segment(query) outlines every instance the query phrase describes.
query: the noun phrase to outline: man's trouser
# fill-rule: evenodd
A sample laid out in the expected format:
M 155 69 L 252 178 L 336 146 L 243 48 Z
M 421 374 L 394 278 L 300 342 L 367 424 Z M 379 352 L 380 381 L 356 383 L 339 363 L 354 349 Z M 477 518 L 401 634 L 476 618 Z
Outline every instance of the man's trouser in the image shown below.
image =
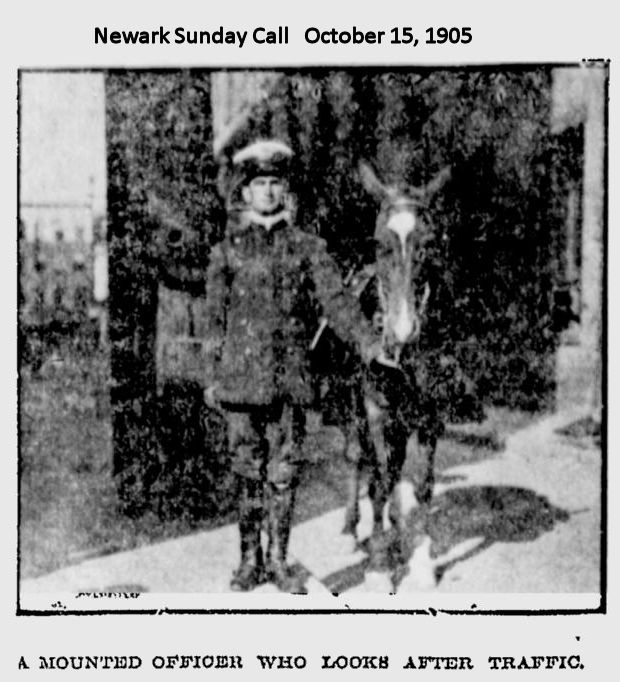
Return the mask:
M 235 406 L 227 411 L 232 468 L 240 480 L 239 515 L 239 526 L 241 538 L 241 564 L 236 574 L 241 580 L 234 578 L 237 582 L 236 589 L 251 589 L 262 564 L 262 551 L 260 543 L 260 535 L 264 511 L 264 498 L 267 500 L 268 538 L 266 578 L 273 581 L 286 591 L 300 591 L 301 587 L 292 579 L 286 565 L 286 557 L 290 532 L 295 493 L 302 456 L 301 446 L 305 430 L 305 412 L 300 405 L 281 404 L 265 407 L 249 407 L 245 409 Z M 248 581 L 243 578 L 248 575 L 252 576 Z
M 266 482 L 277 489 L 294 486 L 302 459 L 302 443 L 305 431 L 305 413 L 302 406 L 286 404 L 277 404 L 268 406 L 233 406 L 225 405 L 227 412 L 229 443 L 232 459 L 231 465 L 234 472 L 241 477 Z

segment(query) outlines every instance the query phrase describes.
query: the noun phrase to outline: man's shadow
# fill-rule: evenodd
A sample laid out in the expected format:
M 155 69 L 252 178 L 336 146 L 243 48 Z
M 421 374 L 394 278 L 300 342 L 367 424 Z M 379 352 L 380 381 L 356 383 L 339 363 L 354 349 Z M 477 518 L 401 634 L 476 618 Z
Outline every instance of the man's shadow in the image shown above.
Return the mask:
M 434 566 L 436 580 L 439 583 L 447 571 L 458 563 L 469 559 L 486 550 L 496 542 L 529 542 L 552 530 L 558 523 L 568 521 L 570 514 L 566 510 L 553 506 L 548 499 L 528 489 L 511 486 L 495 486 L 487 485 L 454 488 L 439 494 L 433 499 L 427 521 L 427 531 L 431 539 L 431 559 L 448 555 L 447 560 Z M 395 591 L 407 572 L 407 565 L 414 556 L 416 540 L 423 522 L 420 507 L 415 507 L 408 517 L 404 537 L 397 543 L 393 529 L 386 530 L 388 544 L 395 549 L 390 554 L 390 565 L 385 568 L 390 573 Z M 340 593 L 364 582 L 367 563 L 366 559 L 357 564 L 338 571 L 326 577 L 323 581 L 332 593 Z M 468 540 L 477 540 L 476 544 L 453 556 L 451 552 Z M 360 548 L 364 550 L 366 543 L 362 542 Z

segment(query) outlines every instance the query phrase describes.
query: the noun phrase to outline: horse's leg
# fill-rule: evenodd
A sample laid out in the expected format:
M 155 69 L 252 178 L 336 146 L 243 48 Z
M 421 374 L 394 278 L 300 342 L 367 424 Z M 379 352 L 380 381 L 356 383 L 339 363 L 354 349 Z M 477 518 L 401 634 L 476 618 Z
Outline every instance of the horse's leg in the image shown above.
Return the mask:
M 407 556 L 405 543 L 406 537 L 407 516 L 411 506 L 408 499 L 406 483 L 402 479 L 403 466 L 407 455 L 407 430 L 401 422 L 393 416 L 386 428 L 386 434 L 390 455 L 389 459 L 388 486 L 387 493 L 389 497 L 389 518 L 396 535 L 396 545 L 401 557 Z
M 437 441 L 436 431 L 422 426 L 418 432 L 417 462 L 414 471 L 414 493 L 419 506 L 419 511 L 414 530 L 415 551 L 410 565 L 411 579 L 412 583 L 416 588 L 429 589 L 435 586 L 437 582 L 434 565 L 431 555 L 430 514 L 434 481 L 434 457 Z
M 370 437 L 364 399 L 364 392 L 360 377 L 352 386 L 350 396 L 350 406 L 349 417 L 344 427 L 345 443 L 345 457 L 349 467 L 349 472 L 347 492 L 347 503 L 343 533 L 357 537 L 356 530 L 360 520 L 360 495 L 362 471 L 367 463 L 373 461 L 373 447 Z
M 437 437 L 433 432 L 421 428 L 418 433 L 418 445 L 414 478 L 414 491 L 417 502 L 422 507 L 428 509 L 432 501 L 434 482 L 434 458 L 437 442 Z
M 342 533 L 356 537 L 356 530 L 360 519 L 359 504 L 360 485 L 362 464 L 362 456 L 360 450 L 362 440 L 359 436 L 358 424 L 352 419 L 344 425 L 343 429 L 345 440 L 345 445 L 344 452 L 349 471 L 347 479 L 345 518 L 344 526 Z
M 367 396 L 364 401 L 366 412 L 369 437 L 369 443 L 374 450 L 371 462 L 371 475 L 369 487 L 369 494 L 371 499 L 373 518 L 372 532 L 369 542 L 370 570 L 385 570 L 388 563 L 388 549 L 383 526 L 383 516 L 389 489 L 389 450 L 385 437 L 385 424 L 387 416 L 387 410 L 379 405 L 372 398 Z

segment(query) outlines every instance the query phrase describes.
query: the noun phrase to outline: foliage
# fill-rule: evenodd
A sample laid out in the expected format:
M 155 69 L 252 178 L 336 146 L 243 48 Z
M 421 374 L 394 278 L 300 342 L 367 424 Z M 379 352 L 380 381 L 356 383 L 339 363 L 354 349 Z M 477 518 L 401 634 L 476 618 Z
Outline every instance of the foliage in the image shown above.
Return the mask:
M 166 269 L 169 258 L 187 261 L 184 273 L 204 272 L 207 250 L 204 225 L 219 206 L 213 184 L 214 173 L 211 152 L 210 83 L 208 74 L 192 74 L 188 71 L 144 72 L 110 72 L 106 79 L 108 158 L 108 188 L 110 295 L 109 299 L 114 447 L 114 472 L 118 479 L 121 498 L 128 512 L 141 513 L 157 475 L 157 464 L 166 456 L 161 450 L 156 389 L 155 344 L 158 283 L 168 276 L 174 279 L 179 273 L 178 268 Z M 178 254 L 170 244 L 171 227 L 161 216 L 153 215 L 153 200 L 163 202 L 182 228 L 186 249 Z
M 550 76 L 548 69 L 394 71 L 313 71 L 287 75 L 260 115 L 262 131 L 271 119 L 271 133 L 288 140 L 299 153 L 299 166 L 295 179 L 301 224 L 325 237 L 344 268 L 356 260 L 371 261 L 375 207 L 357 180 L 357 163 L 364 158 L 370 161 L 387 183 L 421 186 L 447 165 L 452 169 L 452 182 L 444 188 L 427 213 L 434 227 L 434 240 L 429 253 L 428 275 L 433 291 L 425 345 L 457 357 L 487 400 L 534 409 L 544 406 L 553 388 L 553 355 L 557 338 L 551 327 L 553 289 L 562 280 L 560 259 L 567 183 L 580 175 L 579 136 L 554 137 L 549 132 Z
M 581 160 L 578 135 L 551 136 L 549 129 L 550 70 L 524 67 L 451 70 L 315 69 L 281 72 L 272 93 L 255 109 L 245 129 L 245 139 L 275 135 L 291 143 L 297 154 L 291 185 L 297 197 L 297 221 L 302 227 L 322 235 L 344 271 L 373 259 L 373 231 L 377 207 L 358 182 L 357 165 L 362 158 L 372 163 L 385 182 L 422 186 L 446 165 L 452 168 L 452 178 L 425 212 L 435 235 L 428 251 L 428 277 L 433 291 L 423 345 L 460 366 L 485 400 L 534 410 L 544 406 L 553 390 L 553 357 L 558 334 L 552 327 L 552 292 L 560 282 L 566 185 L 578 178 Z M 216 189 L 218 170 L 211 153 L 210 74 L 206 71 L 110 72 L 107 77 L 108 193 L 110 257 L 110 322 L 115 468 L 129 506 L 147 494 L 150 467 L 164 457 L 155 382 L 155 344 L 158 283 L 189 290 L 198 297 L 209 247 L 221 235 L 223 217 Z M 170 245 L 174 225 L 183 230 L 185 248 Z M 153 194 L 169 206 L 168 217 L 153 209 Z

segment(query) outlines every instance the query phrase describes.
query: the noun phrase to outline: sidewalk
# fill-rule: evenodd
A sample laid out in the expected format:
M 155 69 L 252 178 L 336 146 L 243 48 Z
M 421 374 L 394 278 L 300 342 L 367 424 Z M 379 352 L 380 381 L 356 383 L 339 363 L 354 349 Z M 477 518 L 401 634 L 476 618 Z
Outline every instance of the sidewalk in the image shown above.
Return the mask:
M 599 592 L 601 455 L 591 442 L 576 443 L 555 432 L 557 428 L 571 422 L 572 414 L 550 416 L 512 435 L 497 457 L 441 471 L 435 490 L 431 529 L 433 544 L 431 561 L 441 580 L 426 590 L 433 593 L 582 593 Z M 235 524 L 108 556 L 92 559 L 38 578 L 21 582 L 21 605 L 26 608 L 30 597 L 38 593 L 125 592 L 217 594 L 229 592 L 229 578 L 238 561 L 238 532 Z M 410 572 L 393 588 L 385 576 L 379 580 L 365 572 L 365 552 L 340 532 L 344 521 L 344 508 L 339 508 L 300 524 L 293 529 L 290 547 L 291 560 L 299 564 L 308 575 L 307 586 L 310 594 L 351 593 L 397 590 L 399 594 L 421 591 L 415 576 L 416 553 L 411 560 Z M 371 514 L 369 499 L 363 499 L 358 536 L 362 539 L 370 534 Z M 277 592 L 273 585 L 264 585 L 257 592 Z

